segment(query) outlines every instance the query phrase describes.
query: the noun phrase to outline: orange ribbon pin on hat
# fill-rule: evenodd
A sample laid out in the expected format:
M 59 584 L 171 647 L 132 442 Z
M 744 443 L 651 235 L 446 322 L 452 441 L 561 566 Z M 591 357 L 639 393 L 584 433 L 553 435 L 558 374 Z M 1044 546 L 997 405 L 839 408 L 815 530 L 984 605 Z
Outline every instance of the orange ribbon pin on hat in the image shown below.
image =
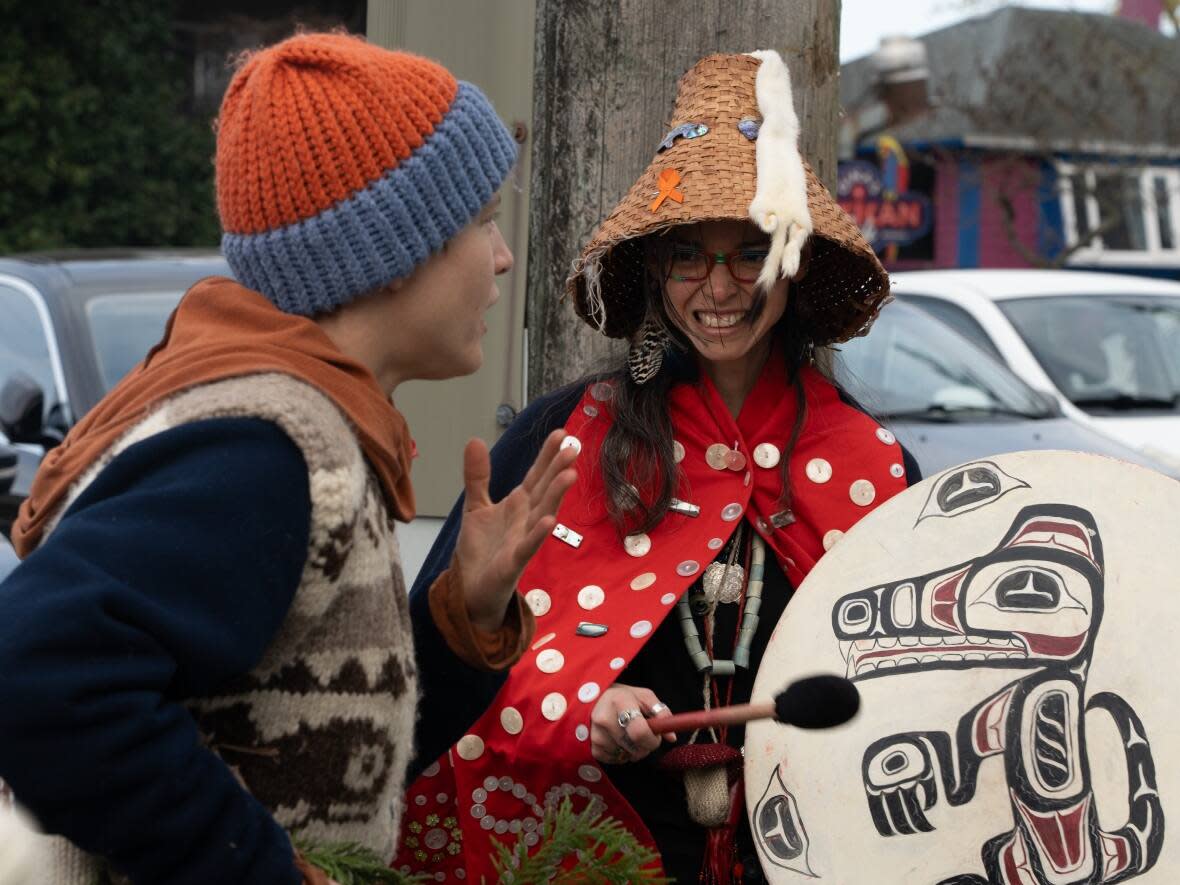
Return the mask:
M 658 178 L 659 194 L 650 206 L 650 211 L 655 213 L 667 198 L 679 203 L 684 203 L 684 193 L 675 189 L 681 181 L 681 174 L 675 169 L 668 168 L 661 171 Z

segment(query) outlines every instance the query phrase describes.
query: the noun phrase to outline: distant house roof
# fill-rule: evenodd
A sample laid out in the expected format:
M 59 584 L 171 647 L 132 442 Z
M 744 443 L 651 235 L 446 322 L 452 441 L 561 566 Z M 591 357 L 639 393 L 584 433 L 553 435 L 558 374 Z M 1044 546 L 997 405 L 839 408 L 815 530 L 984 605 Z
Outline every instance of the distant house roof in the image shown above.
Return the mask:
M 1104 153 L 1180 155 L 1180 38 L 1172 38 L 1134 22 L 1107 15 L 1010 7 L 917 38 L 926 45 L 929 71 L 928 89 L 932 108 L 926 115 L 889 128 L 889 133 L 906 143 L 960 143 L 968 146 Z M 841 103 L 850 114 L 877 102 L 871 55 L 841 66 Z

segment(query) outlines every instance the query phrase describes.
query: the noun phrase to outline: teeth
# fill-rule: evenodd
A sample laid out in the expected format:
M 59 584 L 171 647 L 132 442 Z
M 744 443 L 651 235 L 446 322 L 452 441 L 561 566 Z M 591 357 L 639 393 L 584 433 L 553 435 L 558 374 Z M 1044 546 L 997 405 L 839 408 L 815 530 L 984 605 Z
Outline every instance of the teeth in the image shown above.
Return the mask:
M 875 660 L 855 663 L 860 654 L 883 648 L 893 648 L 899 645 L 909 647 L 918 645 L 919 637 L 886 637 L 876 640 L 844 641 L 840 643 L 841 650 L 848 662 L 848 678 L 884 669 L 951 662 L 979 662 L 1026 658 L 1021 646 L 1013 641 L 975 636 L 951 636 L 947 637 L 920 637 L 921 644 L 927 646 L 938 645 L 940 649 L 938 653 Z M 940 650 L 945 647 L 961 647 L 968 642 L 975 645 L 989 645 L 1018 650 L 982 652 L 974 651 L 959 653 Z
M 702 312 L 697 312 L 697 316 L 702 325 L 712 328 L 727 328 L 735 326 L 745 317 L 745 313 L 732 313 L 723 315 L 710 312 Z

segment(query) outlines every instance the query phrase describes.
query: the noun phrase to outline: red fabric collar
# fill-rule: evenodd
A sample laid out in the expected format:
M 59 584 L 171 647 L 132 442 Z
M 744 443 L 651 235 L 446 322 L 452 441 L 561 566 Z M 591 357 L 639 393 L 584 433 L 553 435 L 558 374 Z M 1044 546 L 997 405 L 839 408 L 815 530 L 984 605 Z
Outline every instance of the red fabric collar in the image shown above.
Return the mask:
M 492 880 L 492 837 L 512 841 L 539 822 L 545 801 L 567 793 L 593 801 L 650 844 L 647 829 L 590 755 L 589 718 L 598 695 L 618 676 L 744 518 L 764 537 L 796 588 L 828 547 L 867 511 L 906 487 L 901 451 L 891 435 L 859 411 L 844 404 L 833 386 L 811 368 L 801 374 L 808 408 L 805 425 L 789 464 L 795 522 L 778 529 L 770 521 L 781 509 L 781 466 L 760 467 L 753 456 L 758 446 L 769 443 L 781 451 L 792 433 L 797 401 L 780 361 L 765 368 L 735 422 L 710 382 L 675 386 L 667 399 L 676 440 L 684 449 L 678 498 L 701 508 L 696 518 L 671 512 L 629 553 L 607 515 L 598 457 L 610 421 L 610 385 L 592 384 L 566 422 L 566 431 L 580 441 L 579 478 L 558 512 L 559 524 L 581 536 L 578 547 L 556 537 L 547 541 L 526 570 L 519 588 L 537 615 L 537 639 L 515 668 L 488 711 L 448 754 L 431 767 L 410 787 L 401 847 L 395 866 L 450 873 L 465 867 L 468 881 Z M 748 463 L 742 470 L 714 469 L 705 460 L 706 449 L 718 443 L 737 447 Z M 604 634 L 590 637 L 581 623 L 607 627 Z

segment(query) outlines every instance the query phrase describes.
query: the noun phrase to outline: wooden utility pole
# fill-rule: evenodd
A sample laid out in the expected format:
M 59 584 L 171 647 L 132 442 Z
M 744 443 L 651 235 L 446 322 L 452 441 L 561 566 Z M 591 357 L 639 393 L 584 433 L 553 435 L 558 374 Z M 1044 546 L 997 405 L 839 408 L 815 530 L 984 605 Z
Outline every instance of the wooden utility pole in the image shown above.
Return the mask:
M 706 54 L 778 49 L 791 71 L 803 154 L 829 188 L 835 179 L 838 99 L 839 0 L 537 0 L 534 70 L 534 121 L 526 320 L 529 334 L 528 387 L 530 399 L 602 367 L 626 345 L 613 344 L 580 321 L 562 294 L 568 270 L 597 224 L 607 215 L 651 159 L 666 132 L 679 76 Z

